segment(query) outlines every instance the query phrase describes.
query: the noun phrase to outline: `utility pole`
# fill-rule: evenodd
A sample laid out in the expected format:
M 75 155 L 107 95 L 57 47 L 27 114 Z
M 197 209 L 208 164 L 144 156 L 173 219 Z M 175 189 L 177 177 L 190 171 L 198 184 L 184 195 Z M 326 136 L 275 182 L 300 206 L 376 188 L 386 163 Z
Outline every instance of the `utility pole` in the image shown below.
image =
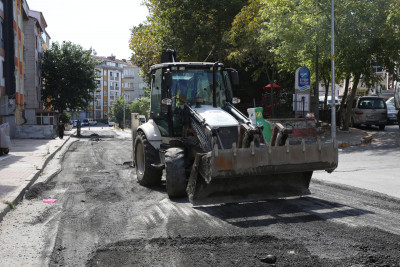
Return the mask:
M 336 140 L 336 117 L 335 88 L 336 90 L 335 81 L 335 59 L 334 38 L 334 0 L 332 0 L 331 5 L 331 70 L 332 74 L 331 95 L 332 102 L 331 103 L 331 136 L 334 143 Z

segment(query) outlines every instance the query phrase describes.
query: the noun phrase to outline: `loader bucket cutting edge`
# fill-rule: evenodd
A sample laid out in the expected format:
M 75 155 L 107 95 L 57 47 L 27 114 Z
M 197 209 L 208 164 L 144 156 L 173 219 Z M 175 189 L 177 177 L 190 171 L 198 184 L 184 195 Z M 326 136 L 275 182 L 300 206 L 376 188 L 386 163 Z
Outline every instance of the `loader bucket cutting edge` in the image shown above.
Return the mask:
M 245 202 L 270 199 L 301 196 L 310 194 L 309 185 L 314 170 L 334 170 L 337 166 L 337 153 L 332 153 L 332 145 L 320 146 L 310 145 L 305 149 L 301 146 L 289 148 L 291 153 L 287 153 L 287 147 L 274 147 L 271 154 L 271 148 L 257 148 L 252 151 L 248 149 L 226 150 L 219 150 L 217 155 L 211 153 L 197 154 L 195 160 L 189 180 L 187 191 L 190 202 L 196 205 L 204 205 L 235 202 Z
M 245 202 L 279 198 L 310 195 L 309 186 L 310 180 L 312 175 L 312 171 L 307 172 L 291 173 L 286 174 L 245 177 L 238 177 L 227 179 L 213 179 L 209 184 L 199 175 L 198 179 L 195 181 L 195 185 L 191 187 L 193 190 L 189 192 L 189 199 L 192 204 L 197 205 L 204 205 L 237 202 Z

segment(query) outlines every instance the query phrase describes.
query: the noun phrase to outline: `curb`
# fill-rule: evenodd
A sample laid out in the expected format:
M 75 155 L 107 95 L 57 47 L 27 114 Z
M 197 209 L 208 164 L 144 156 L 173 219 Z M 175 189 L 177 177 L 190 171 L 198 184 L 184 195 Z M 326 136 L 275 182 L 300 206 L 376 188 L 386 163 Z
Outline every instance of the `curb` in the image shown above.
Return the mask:
M 14 208 L 11 208 L 11 205 L 17 206 L 18 203 L 22 201 L 26 191 L 37 181 L 40 176 L 41 172 L 44 170 L 47 165 L 53 158 L 64 146 L 69 140 L 71 138 L 72 134 L 71 134 L 60 147 L 59 147 L 51 154 L 47 157 L 45 161 L 41 167 L 33 176 L 29 183 L 25 185 L 22 189 L 17 190 L 21 190 L 15 198 L 14 200 L 10 201 L 12 203 L 8 204 L 3 203 L 5 208 L 0 208 L 0 222 L 1 222 L 6 214 Z M 54 177 L 61 170 L 57 170 L 54 174 L 50 175 L 50 176 Z

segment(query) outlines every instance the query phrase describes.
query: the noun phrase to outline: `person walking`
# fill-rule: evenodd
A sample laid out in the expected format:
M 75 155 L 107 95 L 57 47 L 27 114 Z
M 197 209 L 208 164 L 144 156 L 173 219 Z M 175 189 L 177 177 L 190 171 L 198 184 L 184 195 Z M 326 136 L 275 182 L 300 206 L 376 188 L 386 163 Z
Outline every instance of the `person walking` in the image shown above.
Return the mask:
M 63 123 L 62 122 L 61 120 L 58 125 L 58 134 L 60 139 L 63 139 L 65 127 Z

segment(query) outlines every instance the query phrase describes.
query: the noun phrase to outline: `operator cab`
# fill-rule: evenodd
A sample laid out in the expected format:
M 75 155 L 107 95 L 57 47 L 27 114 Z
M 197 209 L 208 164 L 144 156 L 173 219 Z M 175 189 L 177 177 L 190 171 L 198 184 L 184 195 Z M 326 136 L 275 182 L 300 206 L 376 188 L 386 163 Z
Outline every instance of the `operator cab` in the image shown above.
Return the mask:
M 232 69 L 225 69 L 222 63 L 205 63 L 187 62 L 185 63 L 164 63 L 152 66 L 151 71 L 152 76 L 151 85 L 151 100 L 150 117 L 155 121 L 159 128 L 162 136 L 182 136 L 182 114 L 185 103 L 194 109 L 203 107 L 216 108 L 222 108 L 229 102 L 238 102 L 232 95 L 232 85 L 237 83 L 238 80 L 236 71 Z M 212 90 L 215 85 L 215 92 Z M 172 117 L 167 115 L 172 113 Z

